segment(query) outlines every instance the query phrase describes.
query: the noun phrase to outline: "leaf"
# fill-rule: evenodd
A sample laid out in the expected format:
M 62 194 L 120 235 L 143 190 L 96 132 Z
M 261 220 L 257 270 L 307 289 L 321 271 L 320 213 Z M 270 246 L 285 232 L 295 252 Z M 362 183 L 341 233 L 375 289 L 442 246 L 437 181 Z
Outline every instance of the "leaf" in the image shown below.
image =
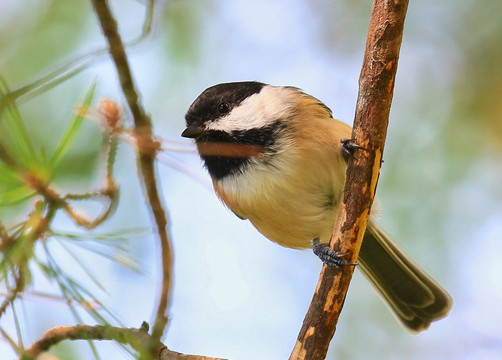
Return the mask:
M 0 206 L 7 206 L 19 203 L 35 195 L 36 193 L 34 190 L 25 185 L 20 186 L 7 191 L 0 192 Z
M 62 136 L 53 154 L 49 161 L 49 165 L 53 170 L 57 167 L 67 154 L 82 123 L 84 118 L 83 114 L 76 114 Z M 96 87 L 96 82 L 93 82 L 86 94 L 82 103 L 83 107 L 88 107 L 91 103 L 93 99 Z
M 134 228 L 98 234 L 78 234 L 51 232 L 51 236 L 58 240 L 63 247 L 69 250 L 61 239 L 69 240 L 72 244 L 92 253 L 99 255 L 116 263 L 134 272 L 141 273 L 141 267 L 131 256 L 127 254 L 127 247 L 126 240 L 131 237 L 148 233 L 146 227 Z
M 0 188 L 1 190 L 1 186 L 6 186 L 4 187 L 24 184 L 18 173 L 13 167 L 6 165 L 0 163 Z
M 27 133 L 19 111 L 15 102 L 12 102 L 0 113 L 2 129 L 4 137 L 4 141 L 8 139 L 9 145 L 13 148 L 12 154 L 14 154 L 19 162 L 25 165 L 37 162 L 37 156 L 30 139 Z M 4 79 L 0 75 L 0 98 L 4 96 L 6 90 L 8 93 L 8 87 Z
M 63 248 L 70 256 L 81 268 L 87 275 L 102 291 L 106 292 L 106 289 L 90 269 L 90 267 L 85 264 L 83 260 L 78 257 L 70 247 L 66 245 L 64 241 L 59 241 L 59 243 Z

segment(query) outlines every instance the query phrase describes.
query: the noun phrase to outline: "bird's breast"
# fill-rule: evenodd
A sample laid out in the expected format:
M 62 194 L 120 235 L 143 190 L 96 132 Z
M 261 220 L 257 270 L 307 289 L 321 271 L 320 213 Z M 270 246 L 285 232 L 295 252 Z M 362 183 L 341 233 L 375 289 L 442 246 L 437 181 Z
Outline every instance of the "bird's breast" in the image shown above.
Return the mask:
M 329 241 L 331 230 L 337 211 L 344 173 L 343 166 L 338 169 L 335 163 L 328 167 L 323 160 L 303 164 L 293 161 L 294 157 L 282 157 L 277 153 L 271 161 L 254 163 L 246 166 L 245 171 L 219 179 L 212 179 L 215 191 L 221 200 L 239 217 L 249 219 L 256 228 L 267 238 L 284 246 L 295 248 L 306 248 L 311 246 L 311 241 L 315 238 L 319 238 L 324 242 Z

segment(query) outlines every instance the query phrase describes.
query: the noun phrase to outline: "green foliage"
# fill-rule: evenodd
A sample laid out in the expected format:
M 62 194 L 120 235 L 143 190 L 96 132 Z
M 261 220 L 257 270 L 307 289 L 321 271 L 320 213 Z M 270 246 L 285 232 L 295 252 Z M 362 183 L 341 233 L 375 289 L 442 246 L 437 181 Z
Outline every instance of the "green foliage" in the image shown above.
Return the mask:
M 28 168 L 39 162 L 39 160 L 35 152 L 32 144 L 28 136 L 18 108 L 13 101 L 4 108 L 1 108 L 0 128 L 1 140 L 3 146 L 11 149 L 10 153 L 14 162 L 10 165 L 19 165 L 25 168 Z M 4 79 L 0 77 L 0 98 L 3 98 L 9 90 Z M 6 161 L 5 157 L 3 160 Z
M 44 184 L 49 182 L 57 168 L 67 155 L 72 145 L 84 119 L 83 114 L 78 114 L 74 116 L 49 159 L 42 156 L 43 152 L 37 152 L 27 132 L 19 110 L 14 101 L 6 106 L 0 114 L 0 206 L 12 205 L 30 198 L 35 195 L 39 182 Z M 85 108 L 89 107 L 93 99 L 96 86 L 95 82 L 87 92 L 82 103 Z M 4 96 L 8 91 L 5 81 L 1 81 L 0 98 Z
M 52 171 L 56 171 L 61 162 L 67 154 L 79 130 L 84 119 L 84 115 L 80 112 L 75 115 L 62 136 L 57 146 L 48 163 L 49 166 Z M 94 97 L 96 87 L 96 83 L 94 82 L 89 89 L 86 94 L 82 102 L 82 106 L 81 107 L 85 109 L 89 108 Z
M 5 227 L 0 223 L 1 234 L 0 249 L 0 280 L 9 291 L 8 300 L 1 305 L 0 316 L 5 312 L 7 306 L 11 305 L 18 323 L 13 301 L 16 297 L 32 288 L 33 263 L 49 281 L 57 286 L 61 298 L 65 300 L 76 321 L 82 322 L 79 309 L 84 309 L 96 322 L 105 323 L 112 320 L 118 323 L 118 319 L 99 302 L 96 295 L 59 265 L 58 259 L 61 255 L 56 255 L 50 244 L 56 242 L 98 288 L 105 292 L 105 287 L 69 244 L 63 233 L 53 233 L 52 228 L 57 211 L 63 211 L 79 226 L 90 228 L 95 227 L 112 214 L 118 197 L 113 178 L 113 167 L 115 160 L 117 140 L 109 136 L 104 136 L 103 153 L 106 157 L 107 181 L 104 189 L 82 194 L 60 194 L 54 188 L 53 179 L 69 156 L 71 150 L 75 145 L 87 111 L 91 108 L 96 89 L 95 81 L 88 89 L 77 112 L 72 118 L 50 154 L 42 147 L 37 147 L 29 136 L 22 116 L 13 97 L 4 80 L 0 78 L 0 206 L 3 212 L 23 201 L 33 198 L 37 199 L 32 208 L 17 225 Z M 115 233 L 115 241 L 104 241 L 109 235 L 96 236 L 100 245 L 93 247 L 86 240 L 79 244 L 113 261 L 137 270 L 137 266 L 125 256 L 123 236 Z M 87 219 L 74 210 L 70 199 L 83 200 L 89 199 L 103 202 L 104 209 L 101 215 Z M 22 341 L 22 333 L 18 330 L 18 341 Z M 39 126 L 43 129 L 43 123 L 29 122 Z M 93 352 L 97 356 L 96 348 L 90 343 Z M 72 234 L 68 238 L 76 239 L 78 235 Z

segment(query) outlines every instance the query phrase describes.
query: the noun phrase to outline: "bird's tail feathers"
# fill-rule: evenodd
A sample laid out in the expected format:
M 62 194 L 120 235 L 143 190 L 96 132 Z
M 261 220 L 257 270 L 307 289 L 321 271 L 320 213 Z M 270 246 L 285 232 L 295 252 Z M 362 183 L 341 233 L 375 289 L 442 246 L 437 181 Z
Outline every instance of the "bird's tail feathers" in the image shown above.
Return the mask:
M 446 316 L 452 307 L 452 298 L 444 288 L 427 274 L 424 270 L 407 257 L 392 241 L 389 237 L 374 221 L 370 219 L 360 252 L 358 261 L 364 274 L 371 282 L 390 307 L 402 324 L 411 332 L 416 333 L 428 328 L 431 322 L 438 320 Z

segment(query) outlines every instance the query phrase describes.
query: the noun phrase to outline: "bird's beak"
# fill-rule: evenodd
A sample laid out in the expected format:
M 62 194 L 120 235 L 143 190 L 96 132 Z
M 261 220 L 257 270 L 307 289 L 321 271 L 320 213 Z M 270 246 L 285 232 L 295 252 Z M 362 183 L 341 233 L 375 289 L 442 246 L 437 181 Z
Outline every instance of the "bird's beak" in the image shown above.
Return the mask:
M 190 125 L 183 131 L 181 135 L 182 137 L 191 138 L 197 138 L 204 134 L 204 128 L 194 125 Z

